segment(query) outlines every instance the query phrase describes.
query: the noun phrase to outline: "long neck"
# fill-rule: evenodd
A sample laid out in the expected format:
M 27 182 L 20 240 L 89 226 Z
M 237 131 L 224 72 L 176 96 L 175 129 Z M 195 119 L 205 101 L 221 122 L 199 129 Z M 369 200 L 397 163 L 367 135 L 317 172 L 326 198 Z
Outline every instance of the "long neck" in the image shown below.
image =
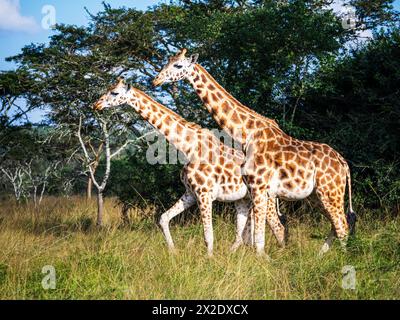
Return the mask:
M 137 89 L 131 89 L 131 98 L 127 100 L 127 103 L 146 121 L 159 131 L 172 144 L 189 159 L 191 159 L 193 151 L 193 147 L 192 142 L 199 134 L 201 127 L 193 123 L 190 123 L 174 112 L 161 104 L 155 101 L 143 92 Z
M 239 102 L 221 86 L 217 82 L 204 68 L 197 64 L 195 64 L 192 72 L 188 79 L 207 109 L 221 128 L 228 132 L 234 139 L 241 143 L 245 143 L 249 134 L 255 130 L 270 126 L 279 127 L 275 121 L 262 116 Z

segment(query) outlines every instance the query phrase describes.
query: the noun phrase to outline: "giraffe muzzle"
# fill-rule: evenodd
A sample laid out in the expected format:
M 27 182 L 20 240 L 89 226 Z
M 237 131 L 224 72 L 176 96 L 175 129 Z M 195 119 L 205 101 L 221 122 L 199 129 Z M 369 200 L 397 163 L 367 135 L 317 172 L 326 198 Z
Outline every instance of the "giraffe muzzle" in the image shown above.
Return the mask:
M 164 81 L 163 79 L 159 78 L 155 78 L 153 81 L 153 85 L 156 87 L 161 85 Z
M 96 102 L 92 107 L 93 110 L 98 111 L 102 110 L 103 109 L 102 104 L 101 102 Z

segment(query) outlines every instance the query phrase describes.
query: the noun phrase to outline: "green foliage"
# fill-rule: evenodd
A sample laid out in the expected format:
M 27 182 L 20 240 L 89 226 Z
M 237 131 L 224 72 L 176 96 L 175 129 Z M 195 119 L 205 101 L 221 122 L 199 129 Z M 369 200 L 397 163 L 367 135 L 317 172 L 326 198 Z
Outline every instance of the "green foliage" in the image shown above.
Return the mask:
M 129 208 L 139 205 L 144 207 L 150 203 L 154 203 L 158 206 L 164 209 L 169 208 L 183 194 L 184 189 L 179 177 L 181 166 L 168 164 L 160 165 L 149 165 L 147 161 L 145 152 L 138 151 L 121 159 L 112 161 L 112 174 L 108 193 L 118 196 L 119 201 L 126 207 Z

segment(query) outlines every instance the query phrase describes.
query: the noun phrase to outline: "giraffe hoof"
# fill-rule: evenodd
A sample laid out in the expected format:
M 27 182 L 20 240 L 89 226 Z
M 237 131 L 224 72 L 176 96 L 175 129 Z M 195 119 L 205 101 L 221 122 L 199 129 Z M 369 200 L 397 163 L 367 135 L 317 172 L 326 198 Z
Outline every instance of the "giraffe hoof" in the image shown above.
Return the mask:
M 231 247 L 230 251 L 233 253 L 237 251 L 238 249 L 242 244 L 243 243 L 239 243 L 235 242 Z

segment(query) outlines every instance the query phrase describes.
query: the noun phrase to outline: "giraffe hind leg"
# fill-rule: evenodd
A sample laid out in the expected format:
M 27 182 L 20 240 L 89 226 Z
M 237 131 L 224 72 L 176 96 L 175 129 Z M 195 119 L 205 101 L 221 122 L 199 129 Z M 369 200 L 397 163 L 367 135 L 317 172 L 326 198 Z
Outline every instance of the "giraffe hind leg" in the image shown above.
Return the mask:
M 168 246 L 170 250 L 174 250 L 174 243 L 170 232 L 169 225 L 170 220 L 172 219 L 184 211 L 192 206 L 197 202 L 194 197 L 191 193 L 187 192 L 174 204 L 174 205 L 161 216 L 160 221 L 160 225 L 162 229 L 165 238 Z
M 328 193 L 319 191 L 318 195 L 324 208 L 326 214 L 330 221 L 332 225 L 332 230 L 330 234 L 321 249 L 320 254 L 326 253 L 329 249 L 336 235 L 340 242 L 343 249 L 345 249 L 347 244 L 347 240 L 349 233 L 349 226 L 346 215 L 343 208 L 344 202 L 342 198 L 339 200 L 330 198 Z
M 250 199 L 242 199 L 235 202 L 235 206 L 237 215 L 236 238 L 234 243 L 231 248 L 231 251 L 236 251 L 243 243 L 252 245 L 252 230 L 254 227 L 252 221 L 251 215 L 249 215 L 250 209 Z

